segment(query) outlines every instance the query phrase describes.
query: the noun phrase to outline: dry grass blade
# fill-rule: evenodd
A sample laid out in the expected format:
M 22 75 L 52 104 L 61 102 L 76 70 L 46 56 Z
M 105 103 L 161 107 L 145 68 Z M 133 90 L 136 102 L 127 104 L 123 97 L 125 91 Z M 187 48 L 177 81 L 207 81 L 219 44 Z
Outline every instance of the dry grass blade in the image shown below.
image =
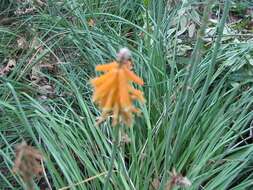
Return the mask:
M 96 175 L 88 178 L 82 181 L 69 186 L 63 187 L 57 190 L 63 190 L 70 189 L 76 186 L 80 185 L 84 183 L 86 183 L 95 179 L 102 176 L 106 175 L 108 172 L 103 172 L 101 173 Z M 116 172 L 116 170 L 113 170 L 113 172 Z

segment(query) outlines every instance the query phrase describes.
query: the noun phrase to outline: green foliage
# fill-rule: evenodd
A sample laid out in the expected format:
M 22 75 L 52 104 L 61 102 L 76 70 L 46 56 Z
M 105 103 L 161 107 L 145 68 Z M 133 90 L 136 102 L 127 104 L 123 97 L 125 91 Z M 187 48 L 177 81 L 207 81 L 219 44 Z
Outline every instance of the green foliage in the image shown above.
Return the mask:
M 49 0 L 47 4 L 39 5 L 32 1 L 17 5 L 12 2 L 7 5 L 1 2 L 0 7 L 4 7 L 5 14 L 0 14 L 0 23 L 6 18 L 11 19 L 0 26 L 0 69 L 4 68 L 10 59 L 16 59 L 16 65 L 7 74 L 0 76 L 0 189 L 24 189 L 25 185 L 21 178 L 12 171 L 16 145 L 24 140 L 39 149 L 45 157 L 43 176 L 34 180 L 37 189 L 51 186 L 53 190 L 69 186 L 73 189 L 102 189 L 110 163 L 110 156 L 112 152 L 112 131 L 109 121 L 96 128 L 95 120 L 100 113 L 91 100 L 92 90 L 88 80 L 95 76 L 94 66 L 113 60 L 119 48 L 127 46 L 133 53 L 134 69 L 145 81 L 143 89 L 146 99 L 146 104 L 141 106 L 143 113 L 141 117 L 136 117 L 133 128 L 120 128 L 121 140 L 125 134 L 131 139 L 131 143 L 122 143 L 113 168 L 109 189 L 156 189 L 151 185 L 155 178 L 166 183 L 170 178 L 168 174 L 173 168 L 191 181 L 193 185 L 187 189 L 223 190 L 228 189 L 239 190 L 252 188 L 252 159 L 253 149 L 252 145 L 253 93 L 252 61 L 253 51 L 252 40 L 238 38 L 236 41 L 222 31 L 229 27 L 223 5 L 217 5 L 223 19 L 217 19 L 211 42 L 206 39 L 211 37 L 206 33 L 196 34 L 197 29 L 201 28 L 196 20 L 203 16 L 198 6 L 202 2 L 180 1 L 172 6 L 166 5 L 165 1 L 73 0 L 57 1 Z M 190 38 L 182 28 L 182 17 L 187 18 L 184 26 L 188 28 L 192 22 L 196 24 L 195 34 Z M 18 9 L 24 10 L 29 7 L 35 7 L 33 12 L 17 16 L 14 12 Z M 25 39 L 26 47 L 21 47 L 17 42 L 21 37 Z M 210 29 L 214 24 L 207 21 L 202 29 Z M 38 83 L 31 80 L 32 76 L 42 81 Z M 48 67 L 42 68 L 38 66 L 48 64 L 55 68 Z M 183 50 L 186 44 L 191 48 Z M 92 18 L 95 24 L 89 24 Z M 95 175 L 94 179 L 86 180 Z

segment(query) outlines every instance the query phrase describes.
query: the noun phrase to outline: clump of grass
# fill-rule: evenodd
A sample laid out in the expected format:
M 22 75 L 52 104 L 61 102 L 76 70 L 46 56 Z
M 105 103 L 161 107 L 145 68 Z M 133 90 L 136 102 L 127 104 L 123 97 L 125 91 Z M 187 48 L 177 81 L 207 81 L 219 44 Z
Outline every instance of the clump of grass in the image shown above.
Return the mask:
M 165 2 L 139 1 L 130 0 L 126 2 L 112 1 L 49 1 L 43 7 L 34 3 L 35 11 L 18 17 L 13 14 L 18 7 L 12 3 L 6 4 L 0 3 L 1 8 L 4 7 L 4 13 L 0 17 L 12 18 L 8 23 L 0 26 L 0 52 L 1 68 L 6 67 L 7 60 L 15 58 L 17 64 L 9 73 L 0 77 L 0 188 L 21 189 L 26 187 L 22 179 L 12 173 L 14 162 L 15 146 L 24 140 L 31 143 L 44 153 L 45 161 L 43 165 L 47 175 L 35 182 L 36 188 L 69 189 L 102 189 L 110 166 L 114 133 L 110 126 L 110 122 L 103 123 L 99 128 L 95 127 L 96 117 L 101 114 L 92 101 L 92 89 L 89 82 L 95 75 L 94 70 L 96 65 L 115 59 L 118 48 L 127 47 L 131 50 L 136 73 L 146 82 L 143 88 L 146 104 L 141 105 L 142 117 L 135 119 L 133 128 L 122 128 L 121 132 L 129 137 L 131 143 L 125 143 L 120 139 L 119 153 L 114 161 L 110 179 L 108 183 L 108 189 L 152 189 L 154 179 L 159 182 L 158 188 L 162 189 L 173 179 L 169 174 L 174 168 L 180 176 L 187 177 L 192 184 L 187 189 L 246 189 L 252 186 L 251 156 L 253 152 L 251 144 L 252 121 L 253 115 L 252 108 L 253 82 L 250 72 L 238 70 L 235 64 L 243 60 L 249 61 L 253 48 L 252 43 L 228 40 L 223 42 L 223 28 L 229 27 L 226 21 L 229 0 L 225 4 L 218 4 L 218 10 L 223 15 L 216 26 L 215 40 L 207 43 L 208 49 L 204 49 L 206 33 L 203 26 L 201 35 L 196 39 L 197 35 L 191 39 L 196 48 L 188 50 L 193 53 L 178 54 L 184 39 L 179 33 L 180 18 L 176 23 L 171 23 L 171 17 L 178 18 L 184 8 L 195 9 L 197 5 L 206 7 L 207 3 L 189 2 L 184 4 L 181 0 L 171 8 Z M 23 37 L 29 45 L 24 48 L 17 47 L 17 41 Z M 35 72 L 42 82 L 34 83 L 30 78 Z M 45 92 L 41 85 L 50 86 L 50 92 Z M 38 66 L 54 64 L 54 69 Z M 196 10 L 203 17 L 202 8 Z M 209 27 L 208 17 L 204 24 Z M 211 3 L 208 12 L 212 12 Z M 91 26 L 90 19 L 94 21 Z

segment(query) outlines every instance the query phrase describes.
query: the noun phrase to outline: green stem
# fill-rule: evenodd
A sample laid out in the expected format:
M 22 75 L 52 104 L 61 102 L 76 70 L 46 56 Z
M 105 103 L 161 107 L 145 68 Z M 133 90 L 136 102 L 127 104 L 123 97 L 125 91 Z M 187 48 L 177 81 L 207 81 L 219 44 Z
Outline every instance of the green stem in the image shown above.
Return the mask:
M 116 126 L 115 127 L 115 134 L 113 144 L 111 157 L 110 162 L 110 167 L 108 173 L 106 177 L 105 186 L 104 184 L 103 190 L 107 190 L 109 186 L 109 182 L 111 178 L 113 169 L 113 167 L 116 156 L 119 138 L 119 132 L 120 126 L 118 125 Z
M 123 154 L 118 155 L 120 156 L 120 159 L 121 163 L 120 161 L 123 170 L 122 170 L 125 177 L 129 184 L 129 186 L 131 190 L 135 190 L 134 184 L 133 183 L 128 173 L 128 171 L 125 165 Z

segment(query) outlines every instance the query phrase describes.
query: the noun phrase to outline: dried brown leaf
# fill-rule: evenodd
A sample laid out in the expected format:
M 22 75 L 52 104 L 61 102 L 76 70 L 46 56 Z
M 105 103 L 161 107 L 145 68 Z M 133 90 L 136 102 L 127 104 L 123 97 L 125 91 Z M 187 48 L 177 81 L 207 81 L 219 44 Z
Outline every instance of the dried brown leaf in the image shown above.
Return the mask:
M 12 69 L 13 71 L 13 69 L 16 65 L 16 60 L 14 59 L 9 59 L 8 63 L 7 64 L 4 68 L 0 69 L 0 76 L 7 75 Z
M 41 165 L 41 161 L 43 160 L 43 156 L 42 155 L 38 150 L 33 147 L 26 144 L 26 142 L 22 142 L 21 144 L 17 145 L 16 150 L 14 165 L 13 171 L 20 174 L 24 181 L 25 182 L 29 185 L 31 181 L 34 176 L 39 176 L 43 170 L 42 166 Z
M 37 9 L 34 7 L 30 7 L 32 8 L 21 9 L 17 9 L 14 13 L 15 15 L 19 16 L 31 13 L 32 13 Z
M 182 174 L 176 172 L 175 168 L 174 167 L 171 173 L 170 171 L 170 174 L 171 178 L 167 184 L 165 189 L 167 190 L 171 190 L 174 189 L 172 188 L 176 186 L 183 187 L 190 187 L 191 185 L 191 181 L 186 177 L 182 176 Z

